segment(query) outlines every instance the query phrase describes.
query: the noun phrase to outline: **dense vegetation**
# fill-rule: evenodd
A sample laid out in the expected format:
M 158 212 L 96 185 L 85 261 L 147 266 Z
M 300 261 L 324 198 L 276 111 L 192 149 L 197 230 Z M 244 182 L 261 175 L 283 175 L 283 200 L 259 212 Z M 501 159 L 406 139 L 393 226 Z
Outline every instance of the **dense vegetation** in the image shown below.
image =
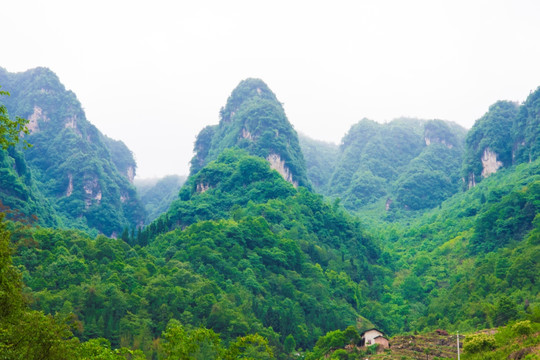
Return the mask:
M 341 199 L 344 206 L 349 210 L 360 211 L 375 206 L 380 218 L 388 217 L 392 220 L 397 218 L 405 210 L 423 210 L 432 208 L 459 191 L 461 183 L 460 174 L 465 130 L 455 124 L 438 120 L 427 121 L 412 119 L 397 119 L 387 124 L 379 124 L 366 118 L 351 127 L 343 139 L 336 155 L 330 147 L 318 145 L 318 153 L 314 154 L 312 142 L 304 140 L 302 149 L 310 157 L 306 156 L 310 179 L 323 194 Z
M 466 184 L 470 187 L 490 174 L 483 174 L 485 157 L 488 151 L 494 154 L 501 167 L 507 167 L 517 164 L 534 161 L 540 154 L 540 87 L 528 96 L 527 100 L 521 105 L 507 101 L 499 101 L 492 105 L 487 113 L 477 121 L 467 135 L 466 144 L 466 155 L 463 167 L 463 177 L 468 180 Z
M 266 339 L 256 334 L 241 336 L 223 345 L 220 336 L 210 329 L 186 327 L 173 319 L 169 321 L 158 342 L 148 337 L 150 321 L 128 312 L 119 324 L 114 324 L 110 318 L 127 307 L 126 299 L 117 287 L 118 283 L 112 280 L 105 288 L 95 284 L 101 277 L 95 277 L 91 285 L 81 289 L 88 295 L 82 302 L 78 299 L 65 300 L 61 309 L 54 311 L 55 315 L 46 315 L 41 311 L 31 310 L 22 289 L 20 272 L 12 263 L 8 227 L 12 228 L 14 236 L 21 241 L 17 245 L 30 240 L 26 231 L 31 230 L 19 223 L 8 223 L 4 221 L 4 213 L 0 216 L 0 359 L 16 360 L 39 359 L 85 359 L 134 360 L 147 358 L 143 351 L 114 346 L 116 349 L 111 348 L 111 341 L 104 338 L 93 338 L 82 342 L 73 334 L 79 334 L 84 338 L 97 332 L 104 336 L 115 337 L 110 327 L 118 326 L 124 335 L 118 341 L 128 343 L 131 347 L 144 348 L 151 358 L 168 359 L 231 359 L 254 357 L 258 359 L 273 359 L 273 353 Z M 64 276 L 73 271 L 75 276 L 84 277 L 86 272 L 79 273 L 86 265 L 80 261 L 73 261 L 77 255 L 66 257 L 65 251 L 54 264 L 64 263 L 57 270 L 66 265 L 70 268 L 62 270 Z M 95 249 L 110 251 L 111 247 L 100 247 L 99 243 L 91 242 L 84 233 L 68 233 L 67 238 L 74 240 L 78 244 L 90 245 Z M 83 318 L 87 319 L 98 310 L 94 306 L 104 301 L 108 305 L 97 324 L 89 323 L 90 328 L 85 331 Z M 50 234 L 62 242 L 63 232 L 49 229 L 43 234 L 35 234 L 39 239 Z M 78 282 L 72 278 L 68 280 L 71 291 L 76 293 L 77 289 L 73 290 L 73 284 Z M 111 299 L 104 300 L 104 296 L 112 295 Z M 84 310 L 82 315 L 73 315 L 78 312 Z M 44 300 L 43 295 L 34 300 Z M 106 326 L 103 322 L 104 318 L 108 318 Z M 37 242 L 30 247 L 40 246 Z M 63 287 L 56 283 L 55 288 Z M 50 274 L 43 277 L 51 279 Z
M 305 159 L 307 170 L 307 175 L 315 190 L 320 193 L 325 189 L 334 171 L 339 152 L 339 148 L 336 144 L 311 139 L 305 135 L 299 134 L 299 140 L 301 149 Z
M 156 179 L 135 179 L 134 182 L 141 201 L 146 211 L 147 217 L 145 223 L 150 223 L 160 215 L 167 211 L 170 205 L 178 196 L 179 190 L 186 180 L 185 176 L 169 175 L 162 178 Z
M 504 327 L 499 328 L 495 334 L 481 333 L 468 335 L 465 339 L 462 357 L 464 360 L 485 359 L 539 359 L 540 333 L 540 318 L 537 317 L 532 320 L 526 320 L 512 323 Z
M 220 114 L 220 124 L 203 129 L 196 140 L 191 175 L 178 192 L 178 178 L 169 178 L 140 190 L 153 221 L 144 228 L 135 228 L 145 217 L 130 179 L 136 166 L 125 144 L 106 138 L 87 122 L 74 94 L 67 92 L 50 71 L 40 68 L 23 74 L 0 73 L 0 81 L 14 88 L 5 109 L 28 118 L 30 149 L 8 146 L 0 152 L 0 193 L 5 204 L 0 215 L 0 358 L 47 358 L 168 359 L 294 358 L 297 352 L 309 359 L 363 357 L 375 349 L 345 350 L 345 346 L 358 343 L 360 331 L 375 326 L 389 335 L 442 329 L 464 332 L 510 324 L 493 337 L 470 337 L 464 348 L 471 358 L 515 354 L 518 348 L 503 345 L 505 340 L 516 339 L 534 351 L 540 310 L 540 164 L 538 153 L 539 92 L 532 93 L 523 105 L 498 101 L 469 133 L 464 147 L 464 130 L 449 122 L 400 119 L 383 125 L 364 119 L 352 127 L 339 148 L 303 138 L 307 167 L 296 136 L 274 94 L 261 80 L 247 79 L 234 90 Z M 487 146 L 496 153 L 503 166 L 470 189 L 461 190 L 462 176 L 479 163 Z M 278 155 L 290 175 L 272 170 L 270 154 Z M 312 178 L 313 187 L 335 198 L 330 201 L 311 191 L 307 175 Z M 97 232 L 121 235 L 111 239 Z M 345 209 L 352 209 L 359 217 L 352 217 Z M 512 148 L 503 139 L 512 139 Z
M 210 126 L 203 129 L 197 137 L 195 144 L 195 155 L 191 162 L 191 174 L 195 174 L 211 161 L 216 159 L 226 148 L 237 147 L 244 149 L 253 155 L 267 159 L 273 155 L 277 155 L 290 175 L 289 181 L 305 187 L 309 187 L 303 155 L 299 143 L 297 134 L 288 120 L 281 104 L 277 99 L 275 95 L 261 79 L 245 79 L 233 91 L 227 101 L 226 105 L 220 111 L 220 121 L 218 125 Z
M 105 137 L 91 124 L 87 121 L 80 103 L 71 91 L 67 91 L 53 72 L 44 68 L 38 68 L 21 73 L 12 74 L 0 68 L 0 84 L 10 91 L 11 96 L 2 99 L 10 113 L 28 119 L 28 133 L 24 138 L 33 146 L 22 153 L 17 147 L 1 154 L 3 165 L 15 164 L 15 168 L 2 167 L 1 181 L 18 191 L 0 191 L 2 202 L 30 216 L 36 214 L 43 225 L 73 227 L 91 231 L 95 229 L 107 235 L 119 234 L 124 227 L 135 227 L 144 220 L 144 210 L 138 200 L 135 188 L 129 183 L 128 168 L 135 175 L 134 161 L 130 151 L 121 143 Z M 40 211 L 35 205 L 48 203 L 52 210 Z M 32 199 L 27 206 L 27 199 Z
M 380 233 L 386 238 L 387 251 L 395 257 L 394 268 L 396 276 L 388 300 L 394 303 L 393 308 L 396 313 L 404 315 L 407 321 L 397 327 L 402 331 L 442 328 L 468 331 L 476 329 L 504 325 L 507 321 L 521 318 L 540 306 L 540 263 L 540 177 L 540 160 L 529 164 L 523 164 L 510 171 L 503 171 L 496 173 L 468 192 L 457 195 L 442 204 L 441 208 L 427 213 L 407 227 L 396 224 L 380 229 Z M 400 316 L 389 315 L 396 320 Z
M 223 207 L 223 219 L 188 221 L 174 231 L 151 237 L 146 247 L 133 247 L 121 240 L 108 239 L 102 236 L 92 240 L 82 232 L 32 228 L 17 231 L 18 249 L 15 261 L 23 270 L 23 278 L 35 298 L 35 306 L 48 313 L 74 314 L 81 327 L 74 333 L 82 340 L 105 336 L 113 345 L 140 348 L 148 355 L 153 354 L 152 341 L 165 330 L 171 318 L 178 319 L 184 326 L 212 328 L 227 343 L 239 336 L 256 332 L 267 338 L 278 354 L 284 352 L 282 345 L 289 335 L 300 348 L 311 347 L 318 337 L 331 330 L 355 324 L 363 313 L 369 314 L 368 300 L 381 296 L 383 268 L 379 265 L 380 249 L 363 232 L 358 222 L 339 209 L 324 203 L 321 197 L 302 189 L 296 190 L 269 167 L 267 161 L 236 151 L 227 151 L 218 161 L 209 165 L 216 167 L 225 163 L 238 175 L 240 171 L 259 167 L 259 173 L 249 172 L 253 176 L 248 180 L 245 176 L 231 176 L 230 182 L 183 201 L 187 208 L 211 204 L 217 210 L 216 200 L 224 196 L 227 188 L 233 195 L 237 189 L 266 189 L 277 194 L 249 201 L 242 206 Z M 372 325 L 365 319 L 364 326 Z

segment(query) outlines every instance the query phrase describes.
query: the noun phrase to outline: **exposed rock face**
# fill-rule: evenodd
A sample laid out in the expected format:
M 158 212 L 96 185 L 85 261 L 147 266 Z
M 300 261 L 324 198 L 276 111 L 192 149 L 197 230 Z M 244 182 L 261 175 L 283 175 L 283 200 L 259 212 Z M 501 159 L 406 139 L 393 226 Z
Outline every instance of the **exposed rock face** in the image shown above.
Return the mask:
M 434 143 L 440 143 L 446 146 L 447 148 L 452 149 L 454 145 L 447 143 L 445 139 L 441 139 L 436 137 L 435 138 L 431 138 L 426 136 L 425 138 L 425 142 L 427 146 L 428 146 Z
M 389 211 L 391 206 L 393 202 L 394 201 L 390 198 L 388 198 L 385 204 L 385 210 L 388 211 Z
M 494 173 L 501 167 L 503 166 L 502 162 L 497 160 L 497 155 L 494 151 L 493 153 L 489 148 L 486 148 L 483 153 L 481 160 L 483 165 L 482 176 L 485 178 Z
M 253 140 L 253 137 L 251 133 L 245 128 L 243 128 L 242 131 L 242 137 L 245 139 Z
M 129 166 L 126 174 L 129 181 L 133 184 L 134 179 L 135 175 L 135 170 L 133 166 Z
M 39 131 L 39 127 L 38 120 L 48 121 L 49 119 L 44 115 L 43 110 L 42 108 L 38 106 L 34 106 L 34 108 L 33 112 L 28 118 L 29 122 L 27 126 L 27 127 L 30 132 L 31 133 L 35 133 Z
M 199 193 L 203 193 L 207 191 L 210 187 L 209 184 L 202 183 L 198 183 L 196 189 L 197 192 Z
M 66 118 L 65 128 L 71 128 L 76 129 L 76 121 L 77 119 L 76 115 L 74 115 L 67 119 Z
M 271 168 L 277 171 L 281 174 L 284 179 L 289 182 L 295 187 L 298 187 L 298 182 L 294 180 L 292 175 L 290 171 L 286 166 L 284 161 L 283 161 L 279 155 L 275 154 L 270 154 L 267 158 L 270 164 Z
M 85 208 L 88 209 L 92 204 L 93 200 L 95 200 L 98 205 L 100 204 L 102 197 L 102 193 L 97 177 L 96 179 L 95 177 L 90 180 L 85 181 L 85 183 L 83 187 L 86 195 L 85 200 Z
M 68 176 L 69 181 L 68 186 L 66 192 L 66 197 L 68 197 L 72 195 L 73 191 L 73 177 L 71 173 L 69 173 Z
M 475 175 L 472 171 L 469 175 L 468 188 L 469 189 L 470 189 L 476 186 L 476 182 Z

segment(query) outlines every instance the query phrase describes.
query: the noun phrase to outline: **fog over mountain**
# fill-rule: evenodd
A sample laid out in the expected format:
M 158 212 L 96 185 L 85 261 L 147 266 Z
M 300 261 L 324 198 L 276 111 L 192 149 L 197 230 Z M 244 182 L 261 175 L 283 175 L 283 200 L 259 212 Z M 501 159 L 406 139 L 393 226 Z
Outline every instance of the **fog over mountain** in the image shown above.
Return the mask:
M 141 178 L 173 174 L 188 175 L 195 137 L 204 126 L 217 124 L 223 100 L 242 78 L 261 78 L 278 95 L 289 120 L 296 130 L 316 139 L 338 143 L 351 126 L 363 118 L 385 123 L 401 116 L 453 121 L 468 129 L 497 100 L 524 101 L 529 91 L 536 88 L 540 79 L 540 49 L 534 45 L 540 26 L 536 16 L 540 11 L 540 3 L 533 0 L 503 1 L 469 1 L 435 2 L 426 0 L 369 2 L 343 1 L 336 5 L 318 1 L 275 1 L 263 4 L 244 0 L 191 2 L 161 1 L 158 5 L 137 1 L 96 1 L 91 4 L 80 4 L 65 0 L 39 1 L 10 1 L 3 5 L 3 26 L 8 32 L 3 41 L 1 66 L 14 73 L 41 66 L 51 68 L 83 103 L 87 118 L 109 137 L 121 140 L 134 152 Z M 177 157 L 173 162 L 159 153 L 174 153 Z

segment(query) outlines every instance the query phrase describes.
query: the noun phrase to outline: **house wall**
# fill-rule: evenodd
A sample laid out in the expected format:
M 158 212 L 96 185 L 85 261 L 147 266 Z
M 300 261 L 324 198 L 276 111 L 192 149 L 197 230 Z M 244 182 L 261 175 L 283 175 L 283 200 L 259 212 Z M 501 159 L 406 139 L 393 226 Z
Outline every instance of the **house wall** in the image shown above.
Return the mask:
M 363 345 L 367 346 L 371 345 L 375 343 L 374 341 L 375 337 L 379 336 L 383 336 L 384 335 L 380 332 L 376 330 L 370 330 L 366 332 L 365 332 L 363 337 L 365 341 Z
M 389 341 L 385 338 L 381 336 L 374 339 L 374 341 L 375 343 L 380 345 L 380 347 L 385 348 L 389 348 Z

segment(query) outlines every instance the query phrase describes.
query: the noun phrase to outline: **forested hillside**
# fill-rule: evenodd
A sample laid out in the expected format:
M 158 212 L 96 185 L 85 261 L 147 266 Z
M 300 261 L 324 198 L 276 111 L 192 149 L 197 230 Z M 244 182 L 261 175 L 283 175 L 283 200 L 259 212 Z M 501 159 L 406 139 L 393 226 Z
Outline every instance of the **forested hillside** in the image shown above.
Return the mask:
M 84 112 L 74 93 L 67 91 L 53 72 L 45 68 L 37 68 L 21 73 L 10 73 L 0 68 L 0 83 L 11 96 L 4 96 L 2 100 L 11 116 L 19 116 L 29 120 L 28 127 L 29 133 L 23 138 L 33 146 L 22 152 L 17 148 L 3 154 L 2 181 L 9 183 L 12 190 L 3 190 L 1 199 L 6 205 L 14 207 L 28 216 L 37 215 L 41 224 L 52 226 L 75 227 L 88 230 L 95 229 L 107 235 L 119 234 L 124 227 L 134 228 L 144 221 L 144 210 L 131 183 L 135 174 L 135 164 L 132 154 L 123 143 L 107 138 L 86 119 Z M 47 206 L 53 208 L 44 212 Z
M 411 210 L 422 210 L 433 208 L 460 190 L 461 182 L 461 167 L 465 130 L 456 124 L 437 120 L 397 119 L 383 125 L 367 119 L 363 119 L 352 127 L 342 140 L 337 154 L 328 146 L 317 146 L 317 152 L 313 151 L 313 144 L 304 140 L 302 150 L 307 154 L 307 165 L 310 179 L 319 191 L 326 195 L 341 199 L 343 205 L 349 210 L 358 211 L 367 208 L 376 209 L 379 218 L 399 219 L 399 212 Z
M 63 88 L 53 73 L 43 68 L 20 74 L 0 73 L 0 84 L 13 88 L 6 104 L 10 113 L 29 117 L 28 148 L 8 146 L 0 153 L 2 201 L 11 208 L 2 208 L 0 224 L 0 358 L 21 359 L 43 357 L 63 359 L 98 358 L 121 359 L 263 359 L 320 358 L 364 359 L 368 352 L 356 349 L 361 331 L 375 326 L 390 336 L 436 330 L 468 332 L 509 324 L 493 342 L 494 350 L 504 338 L 532 335 L 540 321 L 540 168 L 538 130 L 539 112 L 538 89 L 522 105 L 497 101 L 469 132 L 452 123 L 436 120 L 399 119 L 383 125 L 364 119 L 350 128 L 339 147 L 297 136 L 275 96 L 261 80 L 247 79 L 234 89 L 220 115 L 220 124 L 203 129 L 196 140 L 190 175 L 178 191 L 179 179 L 171 176 L 151 185 L 139 185 L 140 196 L 130 182 L 136 167 L 131 152 L 123 143 L 107 138 L 87 121 L 75 96 Z M 150 217 L 144 218 L 140 195 Z M 144 220 L 151 222 L 143 228 L 134 228 Z M 522 337 L 524 344 L 538 344 L 528 338 Z
M 507 101 L 499 101 L 491 106 L 486 114 L 476 122 L 467 135 L 466 148 L 466 155 L 462 170 L 463 176 L 467 181 L 465 185 L 469 188 L 473 187 L 483 179 L 489 176 L 500 168 L 533 161 L 539 157 L 540 153 L 540 87 L 535 92 L 531 93 L 522 105 Z
M 306 173 L 304 158 L 299 143 L 297 134 L 288 120 L 281 104 L 277 99 L 275 95 L 262 80 L 250 78 L 242 81 L 232 92 L 227 101 L 226 105 L 220 111 L 220 121 L 218 125 L 205 127 L 198 135 L 195 144 L 195 155 L 191 162 L 191 175 L 195 174 L 212 160 L 216 159 L 224 150 L 235 146 L 244 149 L 253 155 L 267 159 L 271 164 L 285 179 L 293 184 L 308 187 L 310 186 Z
M 113 345 L 141 348 L 148 354 L 152 353 L 152 340 L 163 332 L 170 319 L 179 319 L 184 326 L 203 326 L 213 329 L 227 342 L 247 333 L 258 333 L 266 337 L 278 352 L 283 352 L 282 345 L 288 336 L 293 337 L 298 347 L 306 348 L 312 346 L 318 337 L 332 330 L 360 322 L 365 327 L 371 326 L 371 322 L 362 318 L 362 314 L 372 317 L 366 306 L 367 300 L 382 297 L 384 276 L 391 276 L 381 265 L 381 252 L 378 246 L 362 229 L 361 225 L 342 210 L 324 203 L 322 197 L 302 189 L 297 190 L 270 167 L 264 159 L 250 156 L 243 152 L 229 150 L 205 168 L 228 167 L 231 175 L 221 177 L 221 184 L 201 194 L 195 191 L 189 198 L 176 204 L 168 214 L 171 218 L 179 208 L 195 209 L 204 208 L 221 209 L 218 216 L 193 215 L 196 219 L 185 214 L 179 218 L 186 219 L 176 230 L 157 236 L 150 234 L 145 244 L 130 245 L 121 240 L 108 239 L 102 236 L 92 239 L 80 232 L 45 229 L 19 229 L 16 233 L 19 240 L 15 261 L 23 270 L 23 278 L 35 298 L 34 306 L 48 313 L 74 313 L 82 327 L 74 333 L 84 340 L 98 336 L 109 338 Z M 247 193 L 245 203 L 241 200 L 232 205 L 218 202 L 224 196 L 238 197 L 239 191 Z M 241 171 L 249 171 L 249 178 Z
M 299 134 L 299 140 L 301 149 L 305 159 L 307 171 L 307 175 L 314 189 L 319 193 L 324 193 L 327 185 L 334 171 L 339 154 L 339 147 L 332 143 L 320 141 L 312 139 L 305 135 Z
M 156 179 L 135 179 L 134 184 L 136 186 L 141 202 L 145 208 L 147 215 L 145 223 L 149 223 L 163 213 L 167 211 L 170 205 L 178 196 L 179 190 L 186 180 L 186 176 L 171 175 Z
M 502 325 L 511 320 L 522 318 L 540 309 L 540 219 L 540 163 L 538 160 L 530 164 L 523 164 L 510 171 L 501 171 L 491 176 L 473 189 L 456 195 L 442 204 L 440 209 L 431 210 L 407 227 L 398 224 L 381 226 L 379 233 L 385 238 L 386 250 L 393 256 L 392 267 L 395 272 L 394 285 L 390 290 L 393 304 L 403 304 L 404 307 L 392 305 L 395 311 L 404 315 L 407 321 L 399 325 L 401 331 L 440 328 L 465 331 Z

